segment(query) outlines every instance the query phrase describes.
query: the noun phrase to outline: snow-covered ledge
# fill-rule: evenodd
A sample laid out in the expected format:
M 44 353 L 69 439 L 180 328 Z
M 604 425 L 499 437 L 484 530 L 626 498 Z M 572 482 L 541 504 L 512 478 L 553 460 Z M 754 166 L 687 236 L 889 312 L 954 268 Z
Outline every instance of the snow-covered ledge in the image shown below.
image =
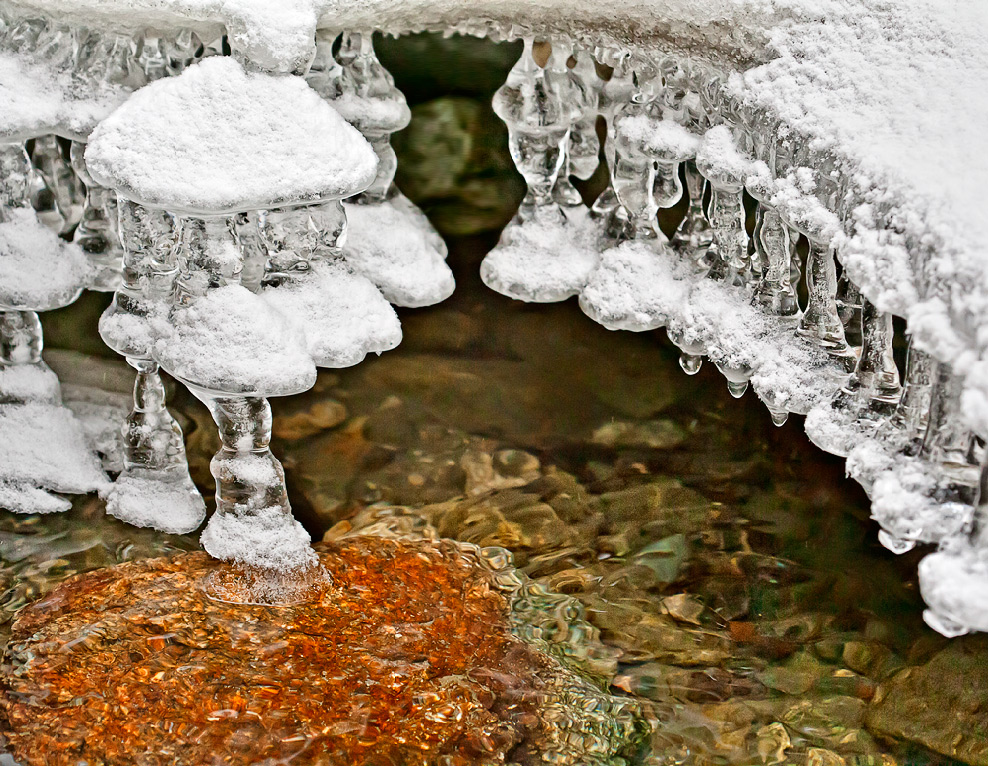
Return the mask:
M 988 259 L 984 254 L 988 225 L 981 194 L 988 185 L 988 72 L 988 7 L 978 0 L 922 0 L 898 5 L 879 0 L 616 0 L 603 4 L 582 0 L 550 0 L 535 5 L 524 0 L 286 0 L 278 3 L 238 0 L 13 0 L 8 7 L 88 26 L 101 25 L 124 32 L 192 28 L 206 41 L 226 32 L 234 49 L 265 68 L 291 71 L 314 56 L 315 29 L 374 29 L 393 34 L 429 30 L 484 34 L 497 38 L 566 36 L 585 44 L 648 58 L 671 53 L 710 62 L 732 72 L 731 85 L 777 115 L 795 132 L 829 147 L 853 172 L 859 198 L 889 223 L 889 232 L 868 226 L 840 251 L 846 267 L 863 292 L 878 308 L 905 317 L 916 340 L 932 354 L 968 377 L 968 407 L 972 425 L 988 435 Z M 923 289 L 929 275 L 935 275 L 947 288 Z

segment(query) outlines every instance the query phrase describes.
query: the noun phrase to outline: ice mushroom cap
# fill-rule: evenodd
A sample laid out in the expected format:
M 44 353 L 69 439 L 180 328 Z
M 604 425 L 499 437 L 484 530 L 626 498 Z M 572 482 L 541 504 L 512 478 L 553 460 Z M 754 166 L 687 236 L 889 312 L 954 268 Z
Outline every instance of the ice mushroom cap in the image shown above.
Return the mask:
M 77 245 L 65 242 L 39 221 L 34 209 L 15 209 L 6 210 L 7 220 L 0 222 L 0 310 L 25 310 L 46 311 L 66 306 L 75 301 L 91 277 L 91 263 Z
M 248 72 L 230 57 L 211 57 L 187 69 L 179 77 L 163 79 L 142 88 L 93 131 L 86 152 L 87 167 L 95 181 L 142 205 L 192 216 L 228 215 L 236 212 L 308 204 L 351 196 L 366 188 L 376 176 L 377 159 L 369 143 L 299 77 Z

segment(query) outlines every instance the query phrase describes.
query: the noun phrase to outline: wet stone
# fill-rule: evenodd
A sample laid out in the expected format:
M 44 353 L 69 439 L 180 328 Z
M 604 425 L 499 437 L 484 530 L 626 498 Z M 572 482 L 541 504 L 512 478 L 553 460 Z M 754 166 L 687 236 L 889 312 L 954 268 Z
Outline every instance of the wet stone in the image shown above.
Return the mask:
M 70 579 L 22 611 L 14 625 L 2 685 L 0 712 L 12 752 L 24 765 L 131 764 L 140 752 L 142 765 L 211 763 L 220 752 L 224 763 L 360 764 L 401 763 L 456 765 L 482 763 L 620 764 L 639 747 L 647 731 L 638 702 L 608 694 L 592 674 L 594 636 L 583 629 L 583 655 L 570 635 L 568 651 L 522 640 L 531 615 L 549 603 L 561 608 L 573 600 L 528 586 L 503 551 L 485 551 L 447 541 L 406 542 L 357 535 L 315 547 L 328 578 L 308 602 L 282 608 L 213 601 L 203 590 L 204 579 L 228 568 L 200 552 L 116 566 Z M 571 634 L 581 631 L 581 610 L 575 607 L 544 620 L 548 624 L 568 614 Z
M 347 416 L 346 407 L 341 403 L 333 399 L 323 398 L 304 406 L 300 406 L 291 400 L 283 405 L 280 401 L 279 406 L 275 411 L 273 421 L 273 436 L 290 442 L 307 437 L 336 426 L 343 422 Z
M 867 729 L 880 738 L 903 738 L 955 759 L 979 766 L 988 764 L 988 638 L 982 635 L 955 639 L 923 665 L 909 667 L 897 673 L 880 685 L 866 716 Z
M 524 183 L 514 168 L 507 150 L 506 129 L 487 103 L 460 97 L 442 97 L 413 106 L 410 126 L 392 138 L 399 159 L 396 178 L 397 185 L 427 212 L 433 225 L 444 235 L 463 235 L 502 227 L 513 217 L 524 193 Z
M 618 421 L 608 423 L 596 429 L 592 434 L 591 443 L 607 447 L 621 447 L 656 449 L 670 449 L 679 445 L 686 439 L 686 432 L 672 420 L 649 420 L 641 423 Z

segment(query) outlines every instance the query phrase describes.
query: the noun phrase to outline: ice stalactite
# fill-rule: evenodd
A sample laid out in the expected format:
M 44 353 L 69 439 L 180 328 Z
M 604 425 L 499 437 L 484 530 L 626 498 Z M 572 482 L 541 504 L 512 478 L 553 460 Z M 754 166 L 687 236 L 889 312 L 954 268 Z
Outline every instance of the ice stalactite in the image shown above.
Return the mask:
M 105 343 L 124 357 L 136 371 L 133 408 L 122 427 L 123 470 L 106 496 L 107 513 L 139 526 L 148 526 L 171 532 L 187 532 L 199 527 L 205 515 L 205 505 L 189 474 L 181 428 L 168 412 L 158 364 L 153 355 L 153 346 L 162 332 L 171 301 L 178 269 L 177 255 L 178 239 L 174 217 L 161 211 L 151 210 L 122 198 L 118 204 L 119 228 L 124 253 L 122 275 L 111 305 L 100 320 L 100 331 Z
M 123 254 L 116 228 L 117 205 L 116 196 L 110 191 L 96 184 L 86 169 L 84 156 L 85 144 L 74 140 L 69 150 L 72 167 L 85 188 L 85 196 L 80 218 L 72 239 L 83 251 L 92 262 L 94 273 L 89 289 L 104 292 L 112 292 L 119 286 L 123 265 Z
M 930 355 L 915 345 L 910 337 L 906 352 L 905 371 L 900 399 L 891 417 L 882 425 L 880 436 L 896 449 L 908 455 L 918 455 L 927 426 L 931 395 L 936 369 L 936 362 Z
M 570 176 L 583 180 L 589 179 L 595 172 L 599 164 L 600 145 L 596 130 L 599 94 L 603 84 L 597 74 L 593 58 L 589 52 L 581 50 L 571 53 L 567 47 L 560 43 L 553 46 L 548 66 L 568 76 L 572 85 L 571 96 L 575 102 L 580 115 L 572 122 L 565 150 L 564 164 L 558 176 L 554 191 L 554 199 L 565 208 L 580 208 L 583 204 L 582 196 L 570 180 Z M 567 70 L 568 60 L 574 60 L 574 66 Z
M 753 290 L 752 302 L 768 314 L 782 317 L 792 317 L 800 313 L 791 273 L 795 243 L 772 201 L 775 190 L 775 163 L 779 126 L 750 109 L 745 115 L 754 161 L 745 180 L 745 189 L 756 202 L 755 223 L 753 232 L 754 246 L 754 259 L 758 265 L 758 277 Z
M 944 541 L 939 550 L 923 559 L 919 566 L 920 589 L 927 608 L 924 613 L 925 622 L 942 634 L 951 637 L 974 631 L 988 632 L 988 460 L 984 460 L 979 471 L 978 502 L 973 512 L 971 520 L 962 533 Z
M 308 76 L 309 84 L 333 105 L 341 115 L 363 135 L 371 145 L 378 159 L 377 175 L 368 189 L 344 203 L 349 234 L 338 236 L 338 248 L 350 266 L 377 286 L 388 301 L 400 306 L 417 307 L 431 305 L 449 297 L 455 286 L 452 274 L 445 262 L 447 252 L 445 244 L 424 215 L 393 183 L 398 161 L 390 142 L 391 134 L 408 126 L 410 111 L 402 94 L 375 54 L 371 32 L 352 31 L 341 34 L 339 50 L 334 60 L 331 41 L 324 40 L 318 45 L 316 58 Z M 334 227 L 333 221 L 327 220 L 326 225 Z
M 608 171 L 608 185 L 591 206 L 591 217 L 603 222 L 604 236 L 612 240 L 619 240 L 627 236 L 628 215 L 618 201 L 613 186 L 613 171 L 615 164 L 614 120 L 618 111 L 629 101 L 634 90 L 633 75 L 627 54 L 614 57 L 606 56 L 602 51 L 598 51 L 601 61 L 612 69 L 611 77 L 603 83 L 598 98 L 598 111 L 605 123 L 606 130 L 604 148 L 604 153 Z
M 598 260 L 597 232 L 586 208 L 581 205 L 566 206 L 566 213 L 552 195 L 564 166 L 572 126 L 585 118 L 585 108 L 580 90 L 565 64 L 573 44 L 565 40 L 539 44 L 539 56 L 545 56 L 548 47 L 557 51 L 554 57 L 550 52 L 546 67 L 537 63 L 534 39 L 526 38 L 522 54 L 493 100 L 494 110 L 508 127 L 510 153 L 527 186 L 527 192 L 516 217 L 505 229 L 497 246 L 487 255 L 481 266 L 481 277 L 488 286 L 509 297 L 532 302 L 556 302 L 579 293 L 586 283 Z
M 51 196 L 51 209 L 55 215 L 51 228 L 60 234 L 69 234 L 81 218 L 84 197 L 80 182 L 54 133 L 36 138 L 31 159 L 46 194 Z M 37 211 L 38 207 L 37 200 L 34 205 Z

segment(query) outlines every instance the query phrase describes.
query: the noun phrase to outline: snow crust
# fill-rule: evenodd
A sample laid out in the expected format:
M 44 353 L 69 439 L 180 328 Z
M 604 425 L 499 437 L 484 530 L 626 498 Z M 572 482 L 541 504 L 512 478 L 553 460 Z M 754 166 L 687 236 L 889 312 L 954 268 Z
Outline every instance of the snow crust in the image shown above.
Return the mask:
M 54 372 L 47 365 L 26 363 L 6 366 L 0 366 L 0 400 L 11 402 L 25 402 L 29 401 L 44 402 L 57 405 L 61 400 L 61 391 L 59 381 Z
M 533 218 L 519 222 L 513 222 L 503 231 L 498 244 L 482 261 L 480 275 L 487 286 L 500 293 L 519 300 L 541 303 L 561 301 L 580 292 L 586 284 L 599 259 L 598 228 L 583 208 L 570 211 L 563 218 L 558 210 L 550 208 L 544 211 L 537 210 Z
M 9 219 L 0 223 L 0 308 L 44 311 L 65 306 L 73 302 L 92 276 L 91 262 L 77 245 L 63 241 L 50 229 L 41 223 L 33 209 L 11 209 L 4 212 Z
M 399 320 L 393 309 L 370 280 L 354 271 L 342 260 L 313 262 L 309 271 L 286 283 L 263 289 L 258 299 L 265 303 L 269 311 L 290 318 L 300 333 L 304 333 L 304 347 L 317 366 L 336 368 L 352 366 L 363 360 L 368 353 L 381 353 L 394 348 L 400 343 L 402 335 Z
M 407 127 L 411 119 L 411 112 L 403 97 L 394 98 L 372 97 L 350 91 L 345 91 L 330 101 L 334 108 L 347 122 L 359 128 L 366 126 L 382 133 L 394 133 Z
M 188 305 L 178 307 L 172 312 L 169 330 L 155 341 L 154 357 L 168 372 L 190 385 L 210 391 L 244 395 L 275 396 L 291 395 L 307 390 L 315 383 L 316 371 L 301 330 L 259 296 L 238 285 L 229 285 L 211 290 Z
M 734 138 L 727 126 L 716 126 L 705 132 L 696 149 L 696 164 L 701 173 L 713 182 L 722 178 L 732 184 L 741 184 L 749 174 L 752 160 L 738 151 Z
M 0 445 L 0 485 L 18 488 L 16 496 L 21 498 L 21 512 L 49 512 L 44 508 L 53 508 L 53 504 L 31 488 L 76 494 L 81 494 L 106 489 L 108 481 L 91 449 L 81 426 L 68 409 L 43 402 L 30 402 L 22 404 L 0 404 L 0 431 L 3 435 Z M 22 505 L 33 497 L 43 503 L 36 509 L 26 508 Z M 8 493 L 12 499 L 15 493 L 8 489 Z
M 211 556 L 247 566 L 287 572 L 306 568 L 316 563 L 317 556 L 310 546 L 310 537 L 299 522 L 278 505 L 256 510 L 239 509 L 232 513 L 214 513 L 210 518 L 200 537 L 202 545 Z
M 580 306 L 585 313 L 599 323 L 612 330 L 648 331 L 668 324 L 671 315 L 681 309 L 689 289 L 684 267 L 671 252 L 659 252 L 654 243 L 630 241 L 606 250 L 601 254 L 599 267 L 594 270 L 580 296 Z
M 44 514 L 64 512 L 71 508 L 71 502 L 65 498 L 28 484 L 0 481 L 0 507 L 11 512 L 24 514 L 35 513 Z
M 58 71 L 40 58 L 0 50 L 0 103 L 5 106 L 0 112 L 0 141 L 24 140 L 49 133 L 55 133 L 71 138 L 84 139 L 98 122 L 106 116 L 130 94 L 120 86 L 82 82 L 66 71 Z
M 695 156 L 700 143 L 700 137 L 688 130 L 677 122 L 665 119 L 658 121 L 645 113 L 619 117 L 619 129 L 623 138 L 650 156 L 669 161 L 682 161 Z
M 184 476 L 180 475 L 171 480 L 156 476 L 121 475 L 114 483 L 112 489 L 106 493 L 106 513 L 135 526 L 152 528 L 169 534 L 184 534 L 194 531 L 205 520 L 206 510 L 203 500 L 185 470 Z
M 423 307 L 443 301 L 451 295 L 455 287 L 453 275 L 445 261 L 447 250 L 444 242 L 432 228 L 424 214 L 401 194 L 380 204 L 362 204 L 344 203 L 347 219 L 348 230 L 344 254 L 347 263 L 375 284 L 390 303 L 405 307 Z
M 368 186 L 376 174 L 377 158 L 367 141 L 299 77 L 249 73 L 231 57 L 210 57 L 187 69 L 178 77 L 161 79 L 141 89 L 94 130 L 86 150 L 87 169 L 97 182 L 143 204 L 177 213 L 201 215 L 264 209 L 350 196 Z
M 945 617 L 971 630 L 988 632 L 988 589 L 984 585 L 988 580 L 988 561 L 983 550 L 969 546 L 966 542 L 956 541 L 946 546 L 941 550 L 924 558 L 919 565 L 920 588 L 923 598 L 936 616 Z

